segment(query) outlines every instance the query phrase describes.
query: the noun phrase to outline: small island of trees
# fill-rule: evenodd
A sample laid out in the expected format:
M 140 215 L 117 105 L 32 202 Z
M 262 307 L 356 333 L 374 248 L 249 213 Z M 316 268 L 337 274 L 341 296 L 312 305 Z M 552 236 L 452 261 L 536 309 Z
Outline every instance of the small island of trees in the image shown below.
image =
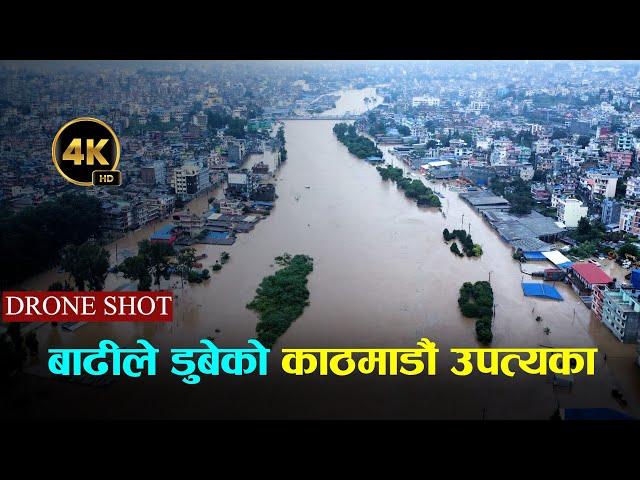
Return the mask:
M 256 296 L 246 307 L 259 313 L 259 321 L 256 327 L 257 339 L 267 347 L 272 347 L 276 341 L 303 312 L 304 308 L 308 305 L 309 291 L 307 287 L 307 277 L 313 270 L 313 259 L 306 255 L 298 255 L 292 256 L 286 253 L 282 256 L 276 257 L 276 263 L 284 267 L 273 274 L 264 278 L 256 291 Z
M 458 229 L 454 229 L 451 233 L 446 227 L 443 231 L 443 237 L 446 242 L 454 240 L 450 247 L 450 251 L 461 257 L 465 254 L 469 257 L 478 257 L 483 254 L 482 247 L 478 244 L 474 244 L 471 235 L 464 230 Z M 455 241 L 456 239 L 460 241 L 462 245 L 464 253 L 460 252 L 458 245 Z
M 418 206 L 435 207 L 441 207 L 441 202 L 437 195 L 434 194 L 432 189 L 424 185 L 422 181 L 416 179 L 412 180 L 404 177 L 403 169 L 389 165 L 385 167 L 376 167 L 383 180 L 391 180 L 395 182 L 399 189 L 403 190 L 407 198 L 415 199 Z
M 492 323 L 493 293 L 491 285 L 486 281 L 479 281 L 474 283 L 469 282 L 465 282 L 460 289 L 459 293 L 458 304 L 463 316 L 471 318 L 476 318 L 476 334 L 478 341 L 486 345 L 491 343 L 493 337 L 492 332 Z
M 339 141 L 347 147 L 349 152 L 362 159 L 369 157 L 377 157 L 382 158 L 383 154 L 375 145 L 373 141 L 363 136 L 357 134 L 355 126 L 344 123 L 339 123 L 334 126 L 333 131 L 336 135 Z

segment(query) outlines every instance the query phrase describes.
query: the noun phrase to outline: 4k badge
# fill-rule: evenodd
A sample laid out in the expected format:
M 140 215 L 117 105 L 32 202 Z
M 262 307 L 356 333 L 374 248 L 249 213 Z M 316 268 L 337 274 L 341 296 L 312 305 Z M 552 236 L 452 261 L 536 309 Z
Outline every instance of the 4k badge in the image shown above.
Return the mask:
M 60 174 L 71 183 L 82 186 L 105 185 L 119 185 L 121 180 L 120 172 L 116 170 L 120 156 L 120 143 L 114 131 L 103 121 L 89 117 L 80 117 L 69 122 L 62 127 L 55 136 L 52 147 L 53 163 Z M 103 182 L 101 179 L 108 179 Z

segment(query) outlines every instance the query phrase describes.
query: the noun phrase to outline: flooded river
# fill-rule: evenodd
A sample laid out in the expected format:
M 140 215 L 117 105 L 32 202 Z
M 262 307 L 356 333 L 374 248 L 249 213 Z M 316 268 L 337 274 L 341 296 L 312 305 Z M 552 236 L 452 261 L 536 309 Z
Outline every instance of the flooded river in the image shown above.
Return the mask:
M 205 284 L 176 289 L 175 322 L 171 325 L 89 324 L 70 334 L 47 325 L 37 330 L 42 348 L 63 345 L 89 348 L 102 338 L 110 338 L 124 346 L 144 337 L 160 348 L 158 376 L 139 379 L 121 378 L 105 389 L 69 385 L 59 381 L 32 382 L 33 400 L 26 406 L 16 407 L 13 414 L 26 417 L 187 418 L 548 418 L 557 407 L 620 407 L 610 394 L 612 385 L 622 389 L 630 405 L 627 412 L 640 416 L 640 375 L 633 363 L 635 347 L 618 343 L 596 320 L 567 286 L 559 287 L 565 300 L 560 302 L 524 298 L 520 283 L 528 279 L 496 233 L 453 192 L 437 187 L 444 195 L 443 210 L 419 208 L 391 183 L 382 181 L 375 168 L 349 154 L 332 134 L 333 120 L 286 121 L 288 159 L 276 174 L 278 198 L 273 213 L 247 234 L 239 234 L 234 246 L 198 246 L 198 251 L 208 255 L 203 264 L 209 267 L 223 250 L 231 253 L 231 260 Z M 270 357 L 268 377 L 211 377 L 192 387 L 181 383 L 179 377 L 168 374 L 170 347 L 195 347 L 200 338 L 214 336 L 219 347 L 239 347 L 255 336 L 256 314 L 245 308 L 263 277 L 275 271 L 274 258 L 284 252 L 308 254 L 314 258 L 314 270 L 309 277 L 310 304 L 276 344 Z M 463 282 L 490 279 L 495 294 L 494 347 L 598 346 L 609 354 L 606 362 L 597 354 L 595 377 L 577 376 L 571 392 L 555 392 L 548 377 L 457 377 L 448 372 L 453 362 L 449 347 L 477 347 L 473 320 L 462 317 L 457 306 L 458 290 Z M 279 348 L 312 347 L 412 347 L 420 337 L 427 337 L 440 346 L 437 377 L 293 377 L 281 373 Z M 485 253 L 479 259 L 457 258 L 442 240 L 442 229 L 460 228 L 463 222 Z M 148 237 L 158 225 L 144 228 L 117 242 L 119 254 L 134 249 L 137 241 Z M 59 275 L 51 271 L 24 283 L 23 288 L 44 289 Z M 351 111 L 363 108 L 363 93 L 355 91 L 340 108 Z M 205 211 L 208 197 L 221 194 L 214 191 L 189 205 L 193 212 Z M 110 274 L 106 290 L 126 285 L 128 281 Z M 385 149 L 387 161 L 399 164 Z M 161 285 L 169 289 L 177 280 Z M 113 258 L 117 246 L 109 246 Z M 272 161 L 268 151 L 263 160 Z

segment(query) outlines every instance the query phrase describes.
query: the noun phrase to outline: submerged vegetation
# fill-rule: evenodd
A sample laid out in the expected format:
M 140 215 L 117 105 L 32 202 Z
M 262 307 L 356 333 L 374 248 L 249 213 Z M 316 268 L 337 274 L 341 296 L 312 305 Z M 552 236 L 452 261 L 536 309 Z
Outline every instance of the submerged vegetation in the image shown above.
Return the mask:
M 80 245 L 88 241 L 99 240 L 101 236 L 100 228 L 103 220 L 103 213 L 99 199 L 81 193 L 65 193 L 60 197 L 42 202 L 34 207 L 28 207 L 16 213 L 11 210 L 8 203 L 0 202 L 0 265 L 2 265 L 2 275 L 0 279 L 0 291 L 11 286 L 59 263 L 63 248 L 68 245 Z
M 273 346 L 276 341 L 303 312 L 304 308 L 308 305 L 309 292 L 307 288 L 307 276 L 313 271 L 313 259 L 306 255 L 293 255 L 285 254 L 276 258 L 276 262 L 283 267 L 274 274 L 264 278 L 256 291 L 256 295 L 252 301 L 247 304 L 247 308 L 256 311 L 260 318 L 256 327 L 257 339 L 267 347 Z
M 456 239 L 460 241 L 462 245 L 464 253 L 469 257 L 478 257 L 483 254 L 482 247 L 478 244 L 474 244 L 471 235 L 467 234 L 465 230 L 455 229 L 451 232 L 446 227 L 443 231 L 443 236 L 445 241 L 455 240 L 451 245 L 450 250 L 460 256 L 465 256 L 460 251 L 455 241 Z
M 460 289 L 459 294 L 458 305 L 464 317 L 476 318 L 476 335 L 478 340 L 485 345 L 491 343 L 493 337 L 492 332 L 492 323 L 493 293 L 491 285 L 486 281 L 479 281 L 474 284 L 470 282 L 465 282 Z
M 334 126 L 333 131 L 336 135 L 339 141 L 345 145 L 351 153 L 362 159 L 369 157 L 382 157 L 383 155 L 381 151 L 376 147 L 374 142 L 368 138 L 357 134 L 355 126 L 344 123 L 339 123 Z
M 399 189 L 403 190 L 406 197 L 417 200 L 416 201 L 419 206 L 436 207 L 441 207 L 440 199 L 433 192 L 433 190 L 426 186 L 422 181 L 415 179 L 405 178 L 402 169 L 388 165 L 385 167 L 376 167 L 383 180 L 391 180 L 395 182 Z

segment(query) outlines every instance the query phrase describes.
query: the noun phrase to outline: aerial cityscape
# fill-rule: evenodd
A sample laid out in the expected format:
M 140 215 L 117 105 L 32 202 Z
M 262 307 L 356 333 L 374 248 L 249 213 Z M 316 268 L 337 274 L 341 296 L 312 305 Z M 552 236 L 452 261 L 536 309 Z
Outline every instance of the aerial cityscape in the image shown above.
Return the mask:
M 295 418 L 538 419 L 640 416 L 640 61 L 514 61 L 0 61 L 0 291 L 173 291 L 175 320 L 168 324 L 56 322 L 46 323 L 0 323 L 0 418 Z M 474 375 L 467 381 L 445 375 L 417 380 L 400 377 L 362 378 L 290 377 L 278 372 L 268 378 L 221 377 L 189 389 L 163 374 L 135 383 L 124 378 L 80 376 L 54 380 L 47 369 L 47 348 L 91 346 L 106 336 L 126 345 L 143 336 L 161 347 L 184 346 L 204 337 L 228 348 L 255 337 L 267 347 L 402 347 L 426 336 L 440 346 L 443 369 L 455 363 L 446 347 L 597 348 L 594 376 L 557 375 L 510 378 Z M 65 181 L 52 161 L 52 140 L 64 124 L 77 117 L 94 117 L 111 125 L 121 144 L 122 185 L 81 187 Z

